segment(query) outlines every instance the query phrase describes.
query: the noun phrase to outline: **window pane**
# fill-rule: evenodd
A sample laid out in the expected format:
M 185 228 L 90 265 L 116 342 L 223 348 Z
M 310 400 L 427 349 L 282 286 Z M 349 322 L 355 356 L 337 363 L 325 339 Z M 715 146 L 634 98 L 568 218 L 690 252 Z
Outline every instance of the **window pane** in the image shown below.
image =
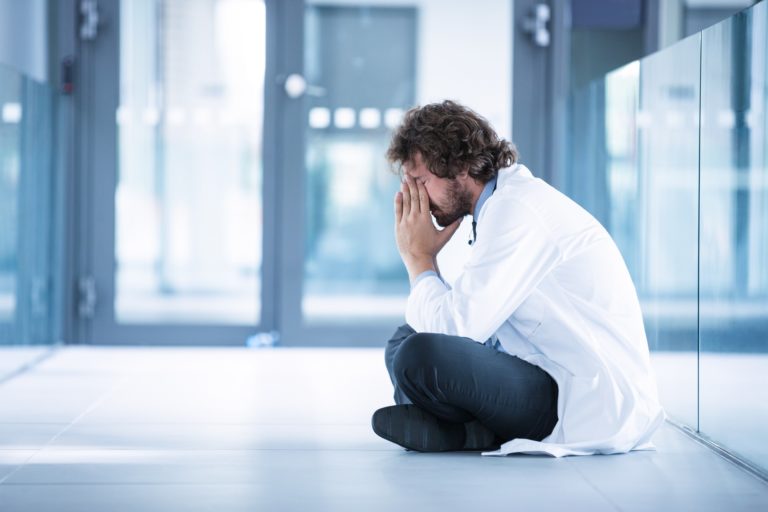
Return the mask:
M 502 137 L 508 138 L 511 125 L 511 55 L 510 2 L 503 0 L 485 0 L 473 2 L 417 2 L 411 5 L 364 0 L 356 1 L 310 1 L 305 14 L 305 73 L 309 86 L 306 102 L 306 195 L 307 207 L 302 312 L 305 323 L 402 323 L 409 286 L 407 274 L 398 254 L 393 235 L 393 197 L 400 184 L 398 178 L 388 171 L 385 156 L 393 128 L 397 127 L 406 108 L 445 99 L 459 100 L 488 118 Z M 465 232 L 453 237 L 466 248 Z M 444 274 L 457 265 L 441 261 Z
M 119 180 L 116 197 L 116 315 L 118 322 L 257 324 L 260 318 L 260 288 L 262 225 L 262 163 L 261 152 L 265 55 L 265 5 L 259 0 L 134 0 L 121 2 L 120 105 L 116 116 L 119 127 Z

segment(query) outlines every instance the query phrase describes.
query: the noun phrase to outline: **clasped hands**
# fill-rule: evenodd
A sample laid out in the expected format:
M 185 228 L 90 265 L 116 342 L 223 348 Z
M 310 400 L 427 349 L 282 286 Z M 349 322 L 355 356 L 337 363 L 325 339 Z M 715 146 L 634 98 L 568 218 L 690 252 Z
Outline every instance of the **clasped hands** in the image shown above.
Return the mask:
M 442 230 L 436 228 L 431 218 L 429 197 L 425 185 L 406 175 L 400 191 L 395 194 L 395 235 L 398 249 L 402 259 L 408 271 L 411 284 L 422 271 L 436 270 L 436 256 L 457 230 L 461 222 L 461 218 Z

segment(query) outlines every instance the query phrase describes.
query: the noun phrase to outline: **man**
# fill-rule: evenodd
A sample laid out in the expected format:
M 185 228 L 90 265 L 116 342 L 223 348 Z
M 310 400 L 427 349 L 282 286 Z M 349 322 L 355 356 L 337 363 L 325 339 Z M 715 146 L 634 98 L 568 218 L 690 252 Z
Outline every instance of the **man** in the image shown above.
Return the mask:
M 403 172 L 404 181 L 395 198 L 395 227 L 397 246 L 412 283 L 404 324 L 387 344 L 385 362 L 395 389 L 395 405 L 377 410 L 372 417 L 373 430 L 382 437 L 415 452 L 479 450 L 485 455 L 503 455 L 516 452 L 549 454 L 554 456 L 617 453 L 652 448 L 651 437 L 664 418 L 653 376 L 638 298 L 624 261 L 609 234 L 590 214 L 519 164 L 514 146 L 500 139 L 484 118 L 457 103 L 447 101 L 409 110 L 393 138 L 386 157 Z M 463 217 L 472 214 L 471 255 L 452 287 L 442 279 L 435 258 L 456 231 Z

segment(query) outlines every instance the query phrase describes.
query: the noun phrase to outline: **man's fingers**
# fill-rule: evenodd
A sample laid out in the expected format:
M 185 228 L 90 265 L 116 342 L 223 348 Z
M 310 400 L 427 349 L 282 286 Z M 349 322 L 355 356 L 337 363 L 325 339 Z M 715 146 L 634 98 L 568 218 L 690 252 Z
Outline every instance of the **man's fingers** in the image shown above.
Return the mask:
M 401 187 L 402 201 L 402 215 L 407 216 L 410 214 L 411 208 L 411 197 L 410 193 L 409 188 L 406 183 L 403 183 Z
M 420 211 L 422 214 L 429 215 L 429 197 L 425 187 L 423 183 L 419 182 L 417 184 L 418 189 L 418 193 L 420 205 Z
M 395 218 L 396 222 L 400 222 L 402 217 L 403 209 L 403 196 L 402 192 L 398 191 L 395 195 L 394 202 Z
M 411 177 L 407 177 L 406 182 L 407 187 L 410 195 L 410 200 L 411 204 L 409 213 L 412 212 L 418 214 L 420 211 L 419 191 L 418 191 L 415 180 Z

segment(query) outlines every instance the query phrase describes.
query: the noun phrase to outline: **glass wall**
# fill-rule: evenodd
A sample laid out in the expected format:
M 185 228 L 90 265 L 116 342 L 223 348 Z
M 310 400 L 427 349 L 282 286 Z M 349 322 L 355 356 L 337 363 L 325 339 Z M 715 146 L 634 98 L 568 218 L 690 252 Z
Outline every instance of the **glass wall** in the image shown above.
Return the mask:
M 700 144 L 701 249 L 700 290 L 701 325 L 700 332 L 700 430 L 716 440 L 768 468 L 768 442 L 764 439 L 768 428 L 768 159 L 766 155 L 768 128 L 766 117 L 768 46 L 768 5 L 764 2 L 745 12 L 702 32 L 702 53 L 701 94 L 702 122 Z
M 52 106 L 53 92 L 48 86 L 35 81 L 10 68 L 0 65 L 0 378 L 40 352 L 28 346 L 51 344 L 54 339 L 53 304 L 53 280 L 54 253 L 52 243 L 52 226 L 55 200 L 52 167 Z
M 116 114 L 119 131 L 119 177 L 115 201 L 116 273 L 115 313 L 118 323 L 258 324 L 261 316 L 262 204 L 262 157 L 263 95 L 266 52 L 266 12 L 263 0 L 134 0 L 120 2 L 120 105 Z
M 768 445 L 762 435 L 768 427 L 768 165 L 766 157 L 767 126 L 765 121 L 768 7 L 765 2 L 655 54 L 621 68 L 573 92 L 570 117 L 572 166 L 567 191 L 608 227 L 627 261 L 639 294 L 663 404 L 671 418 L 696 429 L 749 460 L 768 469 Z

